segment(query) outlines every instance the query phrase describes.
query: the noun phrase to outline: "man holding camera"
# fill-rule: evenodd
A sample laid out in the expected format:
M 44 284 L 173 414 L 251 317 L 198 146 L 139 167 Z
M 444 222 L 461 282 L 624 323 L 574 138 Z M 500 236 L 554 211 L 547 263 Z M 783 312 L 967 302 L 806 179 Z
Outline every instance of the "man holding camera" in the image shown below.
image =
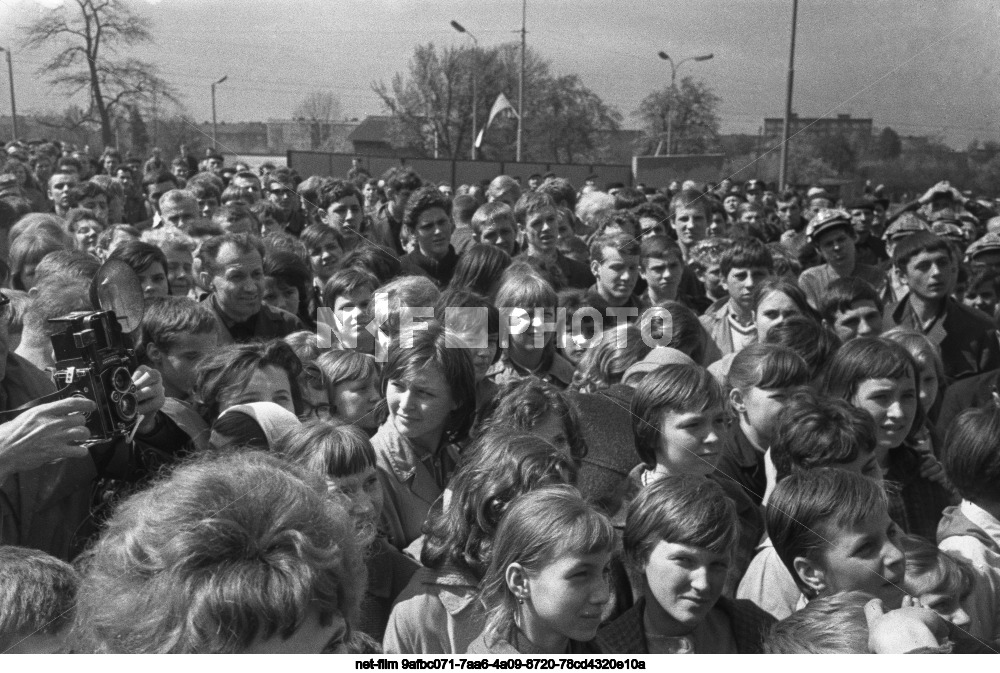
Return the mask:
M 144 476 L 155 467 L 155 457 L 172 455 L 176 447 L 185 445 L 187 438 L 160 410 L 165 400 L 163 386 L 158 372 L 142 365 L 133 375 L 141 420 L 134 444 L 122 442 L 88 448 L 80 445 L 92 436 L 86 425 L 86 415 L 96 411 L 96 402 L 82 397 L 71 397 L 34 406 L 8 421 L 0 424 L 0 544 L 12 544 L 40 549 L 63 559 L 69 559 L 79 552 L 95 524 L 91 511 L 95 482 L 104 476 L 134 481 Z M 0 412 L 12 410 L 55 392 L 56 388 L 49 376 L 9 350 L 8 321 L 0 313 Z M 9 299 L 0 293 L 0 311 L 6 310 Z

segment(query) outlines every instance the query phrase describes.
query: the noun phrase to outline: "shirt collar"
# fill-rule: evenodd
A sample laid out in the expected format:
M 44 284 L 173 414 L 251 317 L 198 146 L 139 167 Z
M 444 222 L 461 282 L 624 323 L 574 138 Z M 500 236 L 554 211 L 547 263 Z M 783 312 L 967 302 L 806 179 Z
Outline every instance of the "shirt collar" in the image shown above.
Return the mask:
M 991 539 L 1000 541 L 1000 523 L 997 519 L 980 507 L 970 501 L 963 499 L 960 505 L 960 511 L 968 520 L 983 530 Z

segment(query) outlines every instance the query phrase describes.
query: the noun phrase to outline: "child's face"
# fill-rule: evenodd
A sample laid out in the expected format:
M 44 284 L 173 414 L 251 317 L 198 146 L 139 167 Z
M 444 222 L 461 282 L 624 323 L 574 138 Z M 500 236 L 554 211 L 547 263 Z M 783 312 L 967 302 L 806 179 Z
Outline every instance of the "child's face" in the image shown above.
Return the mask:
M 992 318 L 998 301 L 997 294 L 992 284 L 988 282 L 974 287 L 969 287 L 966 291 L 962 302 L 967 306 L 982 311 Z
M 671 625 L 670 631 L 661 635 L 679 636 L 688 634 L 702 622 L 722 594 L 730 566 L 728 557 L 702 548 L 660 540 L 653 549 L 644 570 L 648 588 L 647 609 L 660 613 L 658 623 Z
M 957 279 L 957 270 L 947 251 L 934 251 L 920 253 L 911 259 L 906 266 L 905 282 L 911 292 L 924 299 L 939 300 L 949 294 Z
M 526 308 L 526 312 L 514 311 L 510 317 L 511 330 L 508 339 L 508 345 L 523 351 L 529 351 L 544 348 L 556 337 L 555 323 L 556 319 L 556 310 L 552 308 L 538 308 Z
M 429 208 L 421 213 L 417 219 L 416 226 L 414 232 L 417 246 L 422 254 L 435 259 L 441 259 L 448 253 L 452 229 L 451 219 L 447 212 L 440 208 Z
M 480 242 L 492 245 L 499 247 L 509 255 L 514 256 L 516 237 L 516 227 L 512 216 L 496 216 L 493 221 L 485 224 L 481 227 Z
M 536 573 L 528 573 L 526 583 L 529 597 L 525 599 L 524 619 L 522 628 L 530 641 L 540 646 L 550 643 L 564 643 L 567 639 L 585 642 L 593 639 L 600 624 L 603 608 L 610 598 L 608 576 L 611 554 L 610 550 L 589 554 L 573 553 L 557 558 Z
M 376 473 L 376 469 L 373 465 L 360 472 L 353 474 L 339 477 L 330 475 L 326 476 L 328 489 L 338 491 L 347 497 L 350 501 L 350 513 L 354 519 L 356 528 L 359 532 L 364 547 L 368 547 L 375 538 L 383 504 L 383 492 Z
M 878 336 L 882 333 L 883 327 L 882 315 L 872 301 L 867 300 L 855 301 L 849 310 L 836 312 L 833 327 L 838 336 L 845 342 L 858 336 Z
M 373 294 L 371 288 L 365 287 L 360 287 L 352 291 L 337 296 L 334 300 L 333 310 L 338 326 L 342 328 L 345 334 L 352 335 L 356 343 L 361 325 L 368 313 Z
M 776 325 L 780 324 L 792 316 L 801 315 L 801 311 L 793 299 L 781 291 L 772 291 L 759 302 L 755 312 L 755 321 L 759 341 L 763 341 L 770 329 Z
M 291 384 L 286 370 L 276 366 L 267 366 L 254 372 L 252 377 L 245 389 L 231 393 L 227 392 L 220 395 L 220 402 L 219 407 L 220 413 L 233 406 L 258 402 L 272 402 L 294 414 L 295 410 L 291 390 Z
M 737 303 L 743 310 L 752 311 L 753 307 L 753 290 L 760 282 L 771 275 L 770 271 L 764 268 L 750 268 L 737 267 L 730 269 L 721 286 L 728 292 L 731 301 Z
M 714 471 L 719 460 L 728 432 L 726 425 L 726 415 L 722 407 L 718 406 L 701 411 L 686 412 L 670 411 L 664 412 L 661 418 L 660 446 L 656 454 L 657 465 L 663 467 L 671 474 L 687 474 L 705 476 Z
M 376 376 L 369 379 L 360 379 L 342 382 L 332 387 L 329 398 L 332 417 L 346 424 L 353 424 L 364 430 L 377 430 L 378 422 L 377 415 L 374 411 L 381 397 Z
M 362 221 L 362 207 L 355 195 L 347 195 L 328 206 L 324 220 L 327 225 L 341 232 L 342 236 L 357 235 Z
M 640 259 L 638 255 L 624 255 L 617 249 L 613 247 L 606 247 L 603 251 L 603 261 L 599 262 L 595 260 L 591 262 L 591 271 L 595 278 L 598 291 L 601 295 L 610 300 L 611 305 L 624 305 L 632 294 L 639 276 Z
M 869 379 L 860 383 L 855 394 L 850 401 L 852 405 L 869 412 L 875 420 L 877 435 L 877 449 L 880 464 L 884 464 L 884 457 L 888 451 L 901 445 L 910 431 L 916 415 L 919 402 L 915 381 L 911 374 L 897 379 Z
M 908 594 L 918 597 L 922 606 L 932 610 L 945 620 L 960 628 L 966 628 L 971 622 L 971 618 L 962 606 L 961 597 L 951 593 L 944 592 L 942 585 L 942 570 L 935 569 L 921 575 L 906 574 L 904 588 Z
M 818 553 L 814 566 L 821 583 L 817 587 L 821 595 L 830 595 L 841 592 L 859 590 L 881 599 L 887 608 L 898 606 L 902 600 L 905 565 L 905 557 L 897 543 L 900 532 L 898 527 L 889 517 L 887 511 L 873 513 L 852 528 L 839 528 L 831 526 L 821 526 L 821 533 L 830 544 Z
M 334 271 L 336 263 L 343 253 L 343 251 L 337 241 L 333 236 L 326 236 L 317 245 L 310 248 L 309 252 L 314 274 L 320 279 L 324 281 L 330 277 Z
M 264 280 L 264 286 L 262 298 L 263 303 L 275 308 L 278 308 L 293 314 L 297 314 L 299 303 L 299 292 L 297 288 L 293 286 L 280 284 L 274 277 L 267 276 Z
M 707 225 L 707 220 L 703 207 L 691 207 L 685 208 L 681 207 L 676 209 L 672 225 L 677 233 L 678 241 L 683 245 L 690 246 L 704 238 Z
M 855 258 L 855 247 L 853 237 L 845 227 L 838 227 L 819 236 L 816 245 L 826 262 L 836 267 L 848 267 L 854 264 Z
M 157 297 L 165 297 L 169 296 L 169 286 L 167 278 L 167 274 L 161 263 L 155 261 L 146 269 L 141 271 L 137 274 L 146 300 Z
M 664 223 L 653 217 L 639 217 L 641 235 L 643 239 L 658 235 L 666 235 L 666 229 Z
M 196 367 L 205 354 L 213 352 L 218 347 L 218 335 L 213 331 L 206 334 L 183 334 L 176 338 L 171 346 L 160 350 L 152 364 L 161 373 L 166 395 L 180 399 L 188 398 L 193 390 L 197 372 Z
M 680 281 L 683 274 L 683 263 L 677 256 L 672 255 L 665 258 L 656 258 L 650 257 L 643 260 L 643 265 L 640 273 L 650 289 L 650 294 L 655 296 L 659 300 L 672 300 L 676 299 Z
M 540 209 L 527 214 L 525 226 L 525 235 L 528 246 L 539 252 L 551 252 L 556 249 L 557 241 L 559 214 L 556 208 L 550 207 Z
M 193 267 L 193 258 L 191 253 L 186 250 L 167 245 L 164 250 L 168 265 L 167 274 L 172 296 L 187 296 L 194 284 Z
M 727 225 L 725 216 L 722 212 L 716 211 L 713 212 L 706 229 L 706 235 L 710 237 L 725 237 L 727 233 Z

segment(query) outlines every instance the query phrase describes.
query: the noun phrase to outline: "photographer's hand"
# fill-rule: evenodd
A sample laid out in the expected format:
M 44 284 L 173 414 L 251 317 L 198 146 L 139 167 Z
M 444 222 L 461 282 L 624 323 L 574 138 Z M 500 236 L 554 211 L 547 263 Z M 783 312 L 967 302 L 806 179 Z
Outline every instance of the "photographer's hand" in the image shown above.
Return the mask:
M 33 469 L 60 459 L 88 456 L 88 449 L 78 444 L 90 438 L 90 432 L 85 425 L 85 414 L 95 411 L 97 407 L 93 401 L 82 397 L 73 397 L 32 407 L 7 423 L 0 424 L 0 480 L 8 475 Z
M 136 396 L 138 404 L 138 413 L 144 417 L 138 428 L 138 434 L 149 434 L 156 426 L 156 414 L 163 406 L 165 402 L 165 392 L 160 373 L 156 370 L 142 364 L 134 371 L 132 379 L 137 389 Z

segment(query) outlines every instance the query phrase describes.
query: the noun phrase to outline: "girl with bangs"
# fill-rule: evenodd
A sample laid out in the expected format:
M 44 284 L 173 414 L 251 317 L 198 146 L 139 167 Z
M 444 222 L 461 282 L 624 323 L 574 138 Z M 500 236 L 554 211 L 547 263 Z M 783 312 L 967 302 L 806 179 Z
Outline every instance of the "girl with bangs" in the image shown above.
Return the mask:
M 688 475 L 670 475 L 643 489 L 629 507 L 623 536 L 624 552 L 640 597 L 633 607 L 598 633 L 597 642 L 601 652 L 628 654 L 712 653 L 716 654 L 761 653 L 764 633 L 774 620 L 750 601 L 723 598 L 739 535 L 739 522 L 734 504 L 716 483 Z
M 364 558 L 368 573 L 368 582 L 356 627 L 378 642 L 382 640 L 392 605 L 418 568 L 418 564 L 394 548 L 377 534 L 383 503 L 383 492 L 376 473 L 376 454 L 363 429 L 348 425 L 338 425 L 325 421 L 314 421 L 301 426 L 284 435 L 278 442 L 275 451 L 292 463 L 325 480 L 329 492 L 344 497 L 353 520 L 358 539 L 365 553 Z
M 420 558 L 424 567 L 417 571 L 392 610 L 384 640 L 384 652 L 410 654 L 464 654 L 485 625 L 485 613 L 476 595 L 495 548 L 497 528 L 513 499 L 534 489 L 553 484 L 574 483 L 576 474 L 574 464 L 548 442 L 527 433 L 507 431 L 486 433 L 473 445 L 466 462 L 453 479 L 449 505 L 432 514 L 425 529 L 426 535 Z
M 751 344 L 735 355 L 728 374 L 729 404 L 737 421 L 733 428 L 733 441 L 725 446 L 717 468 L 719 475 L 738 483 L 755 504 L 761 505 L 767 485 L 765 458 L 776 430 L 776 420 L 785 403 L 798 387 L 808 385 L 810 377 L 808 367 L 803 359 L 791 349 L 771 344 Z
M 921 472 L 927 472 L 925 464 L 931 456 L 919 447 L 925 424 L 925 414 L 920 403 L 919 367 L 907 350 L 897 343 L 881 338 L 859 337 L 843 345 L 829 362 L 823 375 L 822 387 L 827 394 L 842 399 L 872 415 L 877 429 L 876 457 L 886 479 L 899 485 L 899 491 L 892 496 L 891 516 L 906 532 L 933 539 L 944 508 L 954 503 L 946 485 L 937 480 L 926 478 Z
M 468 349 L 448 347 L 444 326 L 431 320 L 426 327 L 402 334 L 392 344 L 382 376 L 383 407 L 388 416 L 371 440 L 377 454 L 378 472 L 385 495 L 383 516 L 390 542 L 401 550 L 420 536 L 422 527 L 432 504 L 440 497 L 459 460 L 457 444 L 466 440 L 475 415 L 476 405 L 475 369 Z
M 753 552 L 764 531 L 762 511 L 746 494 L 740 484 L 725 475 L 716 473 L 717 466 L 727 446 L 732 443 L 722 387 L 706 370 L 695 365 L 671 364 L 662 367 L 646 376 L 638 385 L 631 407 L 635 445 L 642 463 L 634 468 L 626 481 L 622 507 L 615 519 L 616 525 L 623 525 L 627 506 L 643 489 L 667 476 L 683 475 L 704 479 L 712 475 L 733 503 L 739 517 L 739 533 L 734 566 L 725 591 L 731 596 L 753 557 Z
M 558 351 L 555 326 L 558 297 L 551 284 L 536 274 L 528 271 L 512 274 L 509 268 L 496 296 L 496 305 L 500 313 L 500 319 L 508 324 L 501 324 L 506 343 L 500 342 L 501 352 L 500 359 L 490 370 L 488 375 L 497 385 L 533 375 L 564 389 L 572 382 L 575 366 Z
M 458 289 L 448 289 L 441 293 L 434 307 L 435 319 L 446 327 L 450 343 L 455 347 L 467 349 L 473 357 L 476 383 L 477 413 L 482 414 L 486 405 L 496 397 L 498 386 L 486 376 L 500 356 L 499 344 L 500 318 L 498 309 L 485 297 L 470 291 Z M 484 321 L 486 330 L 483 334 Z
M 615 533 L 610 521 L 585 501 L 576 490 L 568 486 L 553 486 L 535 490 L 518 498 L 505 514 L 497 531 L 489 566 L 482 581 L 480 595 L 487 614 L 485 631 L 469 646 L 469 654 L 520 654 L 534 655 L 596 652 L 594 640 L 611 594 L 609 584 L 610 565 L 615 545 Z

